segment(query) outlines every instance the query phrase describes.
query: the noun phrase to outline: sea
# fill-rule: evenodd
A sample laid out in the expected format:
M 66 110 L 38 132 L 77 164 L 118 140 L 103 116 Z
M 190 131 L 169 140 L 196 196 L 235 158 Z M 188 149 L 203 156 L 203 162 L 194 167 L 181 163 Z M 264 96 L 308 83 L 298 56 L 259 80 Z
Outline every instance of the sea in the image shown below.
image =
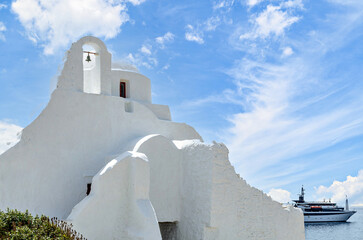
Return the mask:
M 363 240 L 363 208 L 351 208 L 351 210 L 355 210 L 358 212 L 352 216 L 347 222 L 343 223 L 313 223 L 305 224 L 305 232 L 306 240 Z

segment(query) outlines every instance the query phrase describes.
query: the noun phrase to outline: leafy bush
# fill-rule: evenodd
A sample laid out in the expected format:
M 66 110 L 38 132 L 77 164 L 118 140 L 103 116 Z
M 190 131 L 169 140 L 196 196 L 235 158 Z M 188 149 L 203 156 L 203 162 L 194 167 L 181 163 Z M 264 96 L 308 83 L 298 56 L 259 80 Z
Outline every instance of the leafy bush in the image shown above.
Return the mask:
M 60 220 L 56 218 L 51 218 L 44 216 L 38 217 L 38 215 L 34 217 L 27 211 L 24 213 L 20 212 L 20 211 L 7 209 L 7 211 L 5 212 L 0 211 L 0 239 L 23 240 L 27 240 L 31 239 L 36 240 L 49 240 L 53 239 L 64 240 L 86 240 L 83 236 L 72 229 L 72 225 Z

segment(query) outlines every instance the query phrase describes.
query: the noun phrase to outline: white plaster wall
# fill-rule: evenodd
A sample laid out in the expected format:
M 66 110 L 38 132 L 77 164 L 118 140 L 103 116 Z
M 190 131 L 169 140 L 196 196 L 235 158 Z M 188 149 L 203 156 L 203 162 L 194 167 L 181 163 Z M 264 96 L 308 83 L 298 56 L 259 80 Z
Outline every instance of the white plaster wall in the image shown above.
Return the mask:
M 94 177 L 92 183 L 92 190 L 90 194 L 74 207 L 67 221 L 73 224 L 73 228 L 84 235 L 88 240 L 110 239 L 119 240 L 123 239 L 134 240 L 161 240 L 160 231 L 154 210 L 149 199 L 150 172 L 147 157 L 143 154 L 132 152 L 126 152 L 112 160 L 99 172 Z
M 91 94 L 58 89 L 53 92 L 50 102 L 37 119 L 24 129 L 20 142 L 0 156 L 0 209 L 15 208 L 22 210 L 30 209 L 29 212 L 65 218 L 74 206 L 86 196 L 86 186 L 90 180 L 90 176 L 94 176 L 106 163 L 124 151 L 129 150 L 130 143 L 139 138 L 151 134 L 161 134 L 171 139 L 201 139 L 198 133 L 189 125 L 159 120 L 149 108 L 137 102 L 133 102 L 133 113 L 125 112 L 125 98 Z
M 166 120 L 170 121 L 172 120 L 170 111 L 169 106 L 165 105 L 151 104 L 145 104 L 158 118 L 162 120 Z
M 77 91 L 84 91 L 84 79 L 83 64 L 84 60 L 83 55 L 83 45 L 91 45 L 95 50 L 98 55 L 97 58 L 99 61 L 97 68 L 95 71 L 100 72 L 100 93 L 104 95 L 111 95 L 111 54 L 107 50 L 106 46 L 100 39 L 90 36 L 86 36 L 77 41 L 78 42 L 73 43 L 69 51 L 67 51 L 63 68 L 61 74 L 58 78 L 57 88 L 70 90 Z M 90 88 L 86 86 L 86 92 Z M 91 85 L 95 85 L 93 82 Z
M 135 146 L 133 150 L 134 151 L 146 154 L 150 162 L 150 170 L 151 174 L 150 185 L 150 199 L 157 213 L 157 218 L 159 222 L 171 222 L 180 221 L 181 193 L 181 185 L 183 181 L 182 176 L 182 154 L 170 140 L 160 135 L 150 135 L 141 139 Z
M 208 240 L 242 239 L 261 240 L 304 240 L 304 229 L 303 216 L 300 210 L 293 208 L 284 208 L 261 191 L 250 186 L 236 174 L 228 159 L 228 149 L 222 144 L 206 144 L 196 140 L 173 141 L 161 135 L 149 135 L 139 140 L 132 150 L 143 153 L 149 158 L 151 176 L 150 185 L 150 199 L 154 207 L 159 222 L 177 222 L 178 228 L 178 239 L 187 240 L 203 239 Z
M 91 53 L 92 57 L 90 56 L 92 60 L 88 64 L 84 59 L 86 58 L 84 57 L 83 57 L 84 81 L 84 91 L 85 93 L 89 93 L 100 94 L 101 92 L 101 71 L 100 56 L 98 55 L 92 55 Z M 84 56 L 86 55 L 87 57 L 86 53 L 82 55 Z M 88 66 L 92 66 L 93 67 L 88 67 Z
M 115 70 L 111 70 L 112 96 L 120 96 L 119 90 L 120 86 L 120 81 L 127 81 L 127 98 L 145 103 L 151 103 L 151 80 L 139 73 L 129 71 Z
M 181 217 L 180 230 L 182 235 L 181 239 L 189 240 L 194 239 L 229 239 L 270 240 L 300 240 L 305 239 L 304 230 L 304 222 L 302 213 L 299 209 L 291 208 L 284 208 L 261 191 L 250 186 L 236 174 L 233 167 L 228 160 L 228 149 L 222 144 L 213 143 L 209 145 L 198 141 L 175 141 L 175 143 L 184 153 L 184 173 L 189 174 L 184 177 L 184 182 L 189 181 L 188 187 L 184 186 L 185 193 L 184 197 L 192 195 L 194 199 L 189 202 L 183 203 L 182 213 L 186 215 Z M 206 204 L 209 208 L 208 214 L 202 212 L 206 211 L 199 207 L 190 212 L 188 208 L 190 204 L 194 202 L 198 205 L 202 201 L 203 196 L 207 199 Z M 204 176 L 197 178 L 191 176 L 190 173 L 196 172 L 204 172 Z M 201 227 L 198 227 L 197 221 L 204 223 L 204 229 L 201 233 Z M 197 189 L 189 189 L 193 186 L 201 186 Z M 183 218 L 191 219 L 191 221 L 183 221 Z M 191 234 L 190 229 L 195 233 Z M 206 177 L 211 177 L 208 181 Z M 186 213 L 186 209 L 191 213 Z

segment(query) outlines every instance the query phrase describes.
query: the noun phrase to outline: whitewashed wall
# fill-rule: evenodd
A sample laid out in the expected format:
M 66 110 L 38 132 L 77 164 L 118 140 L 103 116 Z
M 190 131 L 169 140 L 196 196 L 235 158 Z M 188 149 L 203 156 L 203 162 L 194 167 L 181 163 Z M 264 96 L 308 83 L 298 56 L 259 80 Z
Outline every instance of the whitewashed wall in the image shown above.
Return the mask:
M 228 149 L 222 144 L 213 143 L 207 144 L 196 140 L 172 141 L 162 135 L 149 135 L 140 140 L 132 150 L 145 154 L 149 160 L 151 174 L 150 191 L 150 199 L 154 207 L 159 222 L 177 222 L 179 239 L 188 240 L 200 239 L 211 240 L 240 239 L 263 240 L 273 239 L 280 240 L 304 240 L 304 225 L 302 212 L 298 209 L 282 207 L 280 203 L 274 201 L 261 191 L 250 186 L 236 174 L 228 159 Z
M 24 129 L 20 142 L 0 156 L 0 208 L 4 210 L 8 207 L 23 210 L 29 209 L 32 213 L 41 213 L 51 216 L 55 216 L 63 218 L 67 217 L 73 206 L 85 197 L 87 183 L 103 166 L 115 156 L 129 149 L 128 146 L 138 138 L 151 134 L 160 133 L 172 139 L 201 139 L 198 133 L 190 126 L 169 121 L 159 120 L 155 114 L 147 107 L 135 101 L 132 101 L 133 108 L 132 112 L 125 112 L 125 103 L 130 100 L 116 97 L 84 93 L 57 89 L 52 95 L 49 103 L 37 119 Z
M 73 209 L 67 221 L 72 223 L 74 229 L 83 234 L 88 240 L 111 239 L 115 240 L 130 239 L 161 240 L 159 227 L 154 210 L 149 199 L 149 192 L 150 176 L 148 160 L 146 156 L 142 154 L 134 152 L 126 152 L 112 160 L 93 177 L 91 194 L 78 203 Z

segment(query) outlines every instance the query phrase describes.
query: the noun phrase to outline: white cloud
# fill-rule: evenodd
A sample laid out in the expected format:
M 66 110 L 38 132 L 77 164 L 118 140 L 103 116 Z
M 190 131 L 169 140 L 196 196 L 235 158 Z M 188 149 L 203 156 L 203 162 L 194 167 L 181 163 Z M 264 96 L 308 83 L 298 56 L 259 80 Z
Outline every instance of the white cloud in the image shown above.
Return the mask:
M 11 147 L 15 145 L 20 139 L 20 135 L 22 130 L 22 128 L 14 124 L 8 123 L 9 122 L 0 121 L 0 154 L 1 154 Z
M 168 70 L 170 66 L 171 65 L 167 64 L 163 66 L 162 69 L 163 70 Z
M 0 22 L 0 32 L 6 31 L 6 28 L 3 22 Z
M 358 172 L 358 174 L 356 177 L 348 176 L 347 177 L 345 181 L 335 181 L 328 187 L 320 185 L 316 191 L 316 194 L 326 196 L 323 194 L 327 194 L 332 195 L 332 200 L 337 202 L 342 201 L 345 199 L 346 195 L 351 199 L 355 199 L 357 205 L 359 204 L 363 204 L 363 169 Z
M 299 18 L 295 16 L 291 16 L 286 12 L 282 11 L 280 7 L 269 5 L 265 11 L 263 12 L 256 18 L 257 30 L 256 29 L 258 36 L 259 36 L 263 38 L 267 37 L 273 34 L 277 36 L 282 35 L 287 27 L 288 27 L 299 20 Z
M 353 155 L 345 157 L 345 149 L 340 149 L 343 142 L 354 137 L 363 135 L 363 121 L 361 117 L 363 113 L 363 98 L 359 90 L 354 89 L 355 81 L 359 80 L 353 76 L 347 78 L 348 72 L 333 79 L 329 77 L 332 69 L 341 64 L 341 59 L 326 55 L 347 47 L 349 43 L 358 40 L 359 35 L 353 34 L 362 27 L 361 14 L 357 16 L 354 11 L 340 16 L 336 15 L 325 20 L 323 29 L 316 28 L 316 34 L 307 37 L 302 40 L 285 39 L 283 42 L 293 46 L 294 50 L 284 49 L 285 55 L 294 54 L 294 58 L 274 60 L 281 56 L 281 50 L 272 49 L 269 45 L 271 41 L 258 41 L 258 39 L 250 39 L 257 47 L 266 51 L 269 58 L 275 58 L 272 63 L 262 57 L 247 54 L 245 59 L 237 60 L 235 65 L 228 73 L 231 78 L 235 80 L 236 87 L 230 95 L 232 100 L 223 95 L 218 96 L 225 99 L 216 99 L 220 102 L 237 103 L 244 110 L 228 117 L 233 128 L 223 129 L 222 139 L 230 149 L 230 158 L 239 173 L 252 185 L 266 189 L 280 187 L 293 182 L 301 181 L 308 176 L 316 176 L 328 170 L 337 170 L 349 161 L 356 164 L 358 157 Z M 314 163 L 318 160 L 323 164 L 325 168 L 314 168 Z M 210 101 L 217 101 L 213 97 L 204 99 Z M 306 160 L 298 159 L 310 154 Z M 324 153 L 330 147 L 335 150 Z M 324 29 L 330 23 L 329 31 Z M 337 154 L 339 150 L 341 155 Z
M 125 0 L 128 2 L 132 3 L 134 5 L 139 5 L 147 0 Z
M 148 45 L 142 45 L 141 49 L 140 50 L 141 52 L 147 55 L 151 55 L 151 50 L 152 46 Z
M 6 27 L 3 22 L 0 22 L 0 40 L 5 41 L 5 37 L 3 33 L 4 32 L 6 31 Z
M 301 8 L 302 10 L 303 6 L 302 0 L 290 0 L 288 1 L 282 2 L 280 6 L 282 7 L 289 8 Z
M 206 31 L 213 31 L 221 24 L 221 20 L 220 17 L 216 16 L 208 18 L 205 22 L 204 25 L 205 32 Z
M 143 66 L 149 69 L 151 69 L 157 66 L 158 65 L 158 61 L 155 57 L 147 56 L 142 55 L 138 53 L 135 54 L 129 53 L 124 60 L 124 61 L 136 66 Z
M 187 32 L 185 34 L 185 39 L 189 41 L 193 41 L 198 43 L 199 44 L 203 44 L 204 42 L 204 41 L 202 37 L 202 33 L 197 30 L 191 25 L 187 25 Z
M 251 7 L 252 7 L 262 2 L 263 1 L 265 0 L 247 0 L 247 5 Z
M 233 6 L 235 1 L 233 0 L 220 0 L 216 2 L 214 2 L 213 7 L 214 10 L 225 8 L 229 8 L 228 9 L 232 7 Z
M 6 6 L 8 5 L 1 3 L 0 3 L 0 10 L 8 7 Z
M 154 38 L 156 39 L 150 40 L 151 39 L 146 40 L 137 53 L 129 53 L 123 60 L 123 61 L 128 62 L 137 66 L 142 66 L 151 69 L 158 66 L 159 62 L 157 56 L 159 51 L 165 48 L 165 45 L 174 41 L 175 36 L 172 32 L 168 32 L 161 36 Z M 165 70 L 164 68 L 161 69 Z
M 349 6 L 354 6 L 363 7 L 363 1 L 357 0 L 328 0 L 328 1 L 333 3 L 338 4 Z
M 287 47 L 283 49 L 282 56 L 285 57 L 291 56 L 294 52 L 291 47 Z
M 173 41 L 175 37 L 175 35 L 170 32 L 168 32 L 162 36 L 156 38 L 155 41 L 163 48 L 165 43 L 168 43 Z
M 286 203 L 291 201 L 291 193 L 289 191 L 282 189 L 276 189 L 272 188 L 267 195 L 271 197 L 274 200 L 281 203 Z
M 43 45 L 45 54 L 51 54 L 58 49 L 67 46 L 70 42 L 75 41 L 82 36 L 89 34 L 97 37 L 112 38 L 116 36 L 120 31 L 120 27 L 129 20 L 126 7 L 126 2 L 121 0 L 117 1 L 103 0 L 56 0 L 52 1 L 42 0 L 17 0 L 12 3 L 12 9 L 17 15 L 21 23 L 24 27 L 30 40 Z M 130 2 L 137 5 L 144 1 L 130 0 Z
M 203 38 L 197 33 L 187 32 L 185 35 L 185 39 L 189 41 L 193 41 L 199 43 L 199 44 L 203 44 L 204 42 Z
M 215 31 L 218 26 L 222 23 L 221 18 L 218 16 L 212 16 L 200 24 L 197 24 L 195 28 L 190 24 L 186 26 L 185 40 L 192 41 L 202 44 L 204 43 L 204 39 L 203 39 L 205 32 L 208 32 Z
M 239 36 L 239 40 L 254 40 L 258 38 L 264 39 L 272 36 L 276 36 L 276 37 L 284 35 L 286 29 L 292 25 L 292 24 L 297 22 L 300 18 L 292 15 L 292 11 L 283 10 L 282 6 L 278 6 L 268 5 L 266 9 L 262 12 L 260 14 L 254 15 L 250 18 L 250 22 L 254 25 L 252 29 Z
M 287 184 L 303 177 L 293 172 L 309 174 L 312 169 L 308 167 L 311 162 L 307 161 L 299 164 L 289 161 L 295 157 L 329 147 L 352 137 L 363 134 L 363 121 L 360 117 L 363 113 L 363 106 L 358 103 L 363 100 L 362 96 L 355 96 L 339 108 L 334 102 L 326 101 L 333 93 L 321 86 L 327 79 L 319 79 L 319 83 L 315 82 L 319 76 L 319 56 L 315 55 L 317 63 L 309 57 L 291 60 L 281 65 L 262 63 L 244 59 L 237 64 L 230 74 L 236 81 L 236 94 L 245 111 L 229 117 L 232 127 L 227 130 L 229 134 L 225 134 L 224 140 L 229 148 L 231 161 L 235 164 L 239 173 L 248 181 L 261 187 L 268 188 L 269 184 L 275 184 L 270 187 L 279 185 L 270 179 L 286 179 L 280 184 Z M 314 111 L 317 105 L 321 105 L 324 111 Z

